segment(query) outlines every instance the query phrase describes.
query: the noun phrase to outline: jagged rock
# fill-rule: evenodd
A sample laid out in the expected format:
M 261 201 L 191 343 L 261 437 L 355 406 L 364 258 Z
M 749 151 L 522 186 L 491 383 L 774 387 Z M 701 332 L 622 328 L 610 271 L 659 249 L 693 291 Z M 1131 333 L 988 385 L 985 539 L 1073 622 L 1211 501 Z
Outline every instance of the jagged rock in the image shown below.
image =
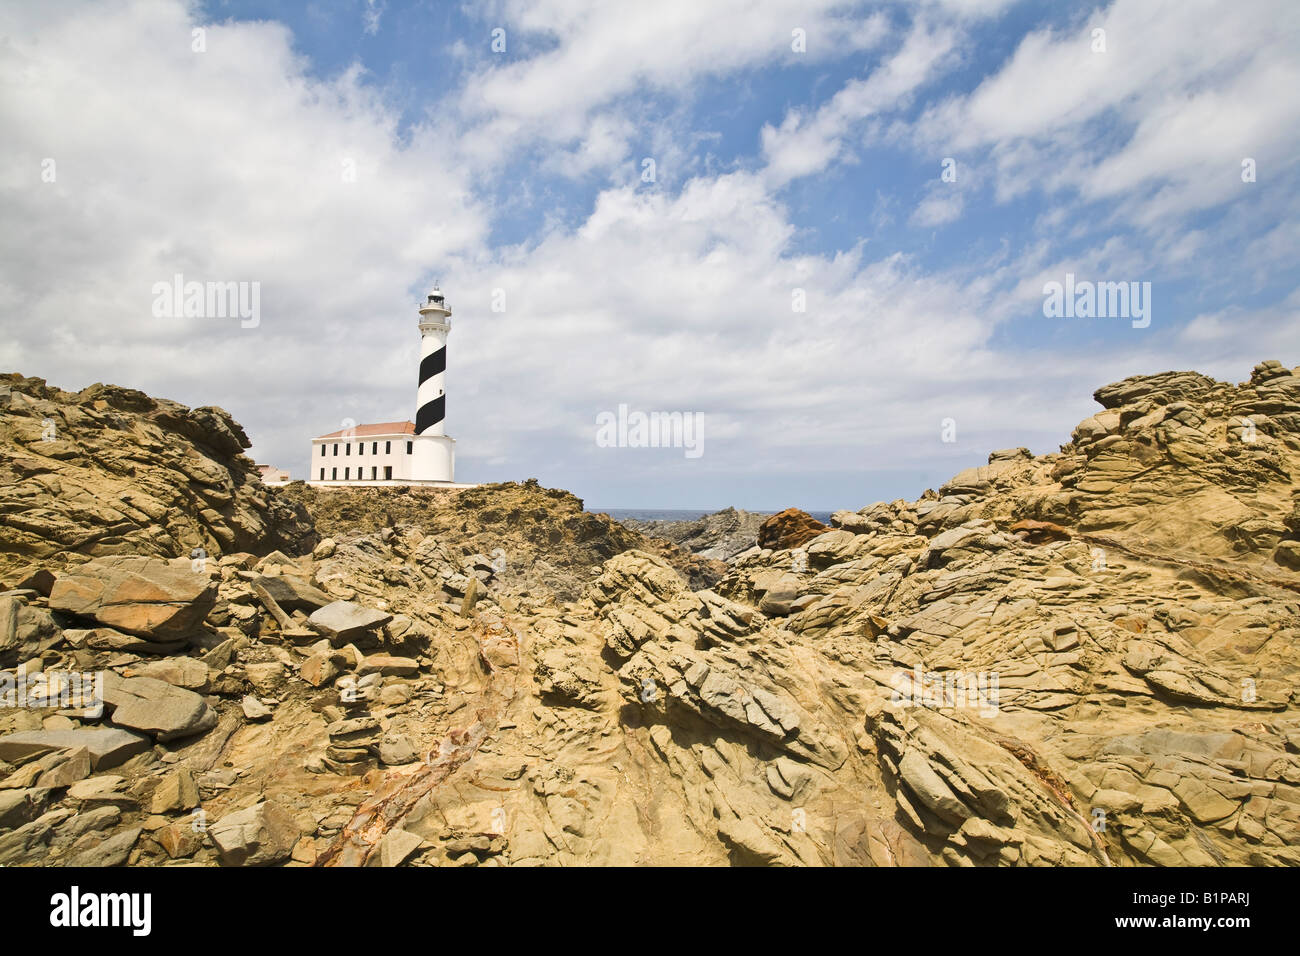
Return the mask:
M 114 834 L 102 840 L 97 834 L 84 837 L 73 846 L 65 864 L 70 867 L 93 867 L 97 868 L 122 866 L 127 863 L 130 854 L 143 830 L 138 826 Z M 79 849 L 83 842 L 87 845 Z
M 16 760 L 57 750 L 85 748 L 88 752 L 93 770 L 107 770 L 148 749 L 150 745 L 148 738 L 126 730 L 110 728 L 80 728 L 71 730 L 47 730 L 23 732 L 0 737 L 0 760 Z
M 104 679 L 104 702 L 111 721 L 116 725 L 150 734 L 159 741 L 169 741 L 204 733 L 217 725 L 217 713 L 197 694 L 158 680 L 142 677 L 122 678 L 110 673 Z
M 161 827 L 153 835 L 170 859 L 180 859 L 190 857 L 197 853 L 203 846 L 202 836 L 195 831 L 191 823 L 183 822 Z
M 244 715 L 248 720 L 257 722 L 269 719 L 273 716 L 273 711 L 254 696 L 246 695 L 241 702 L 241 709 Z
M 305 580 L 288 574 L 259 576 L 254 583 L 262 587 L 279 606 L 287 612 L 299 610 L 309 613 L 332 603 L 334 599 Z
M 50 799 L 50 789 L 25 788 L 21 789 L 0 790 L 0 830 L 18 827 L 31 822 L 43 812 Z
M 85 746 L 44 757 L 39 763 L 49 762 L 35 782 L 37 788 L 59 789 L 68 787 L 90 775 L 92 767 L 90 751 Z
M 785 550 L 799 547 L 828 530 L 827 526 L 816 520 L 806 513 L 795 508 L 790 508 L 766 518 L 758 530 L 757 545 L 761 548 L 775 550 Z
M 188 638 L 215 604 L 217 587 L 207 576 L 194 573 L 187 564 L 183 566 L 141 555 L 121 555 L 95 559 L 61 575 L 55 583 L 49 598 L 49 608 L 93 620 L 109 628 L 162 641 Z
M 221 862 L 229 866 L 262 866 L 276 864 L 288 859 L 301 835 L 300 829 L 289 812 L 275 802 L 263 802 L 223 817 L 209 828 L 209 835 L 220 856 Z
M 392 620 L 393 615 L 347 601 L 337 600 L 311 613 L 308 623 L 314 630 L 328 638 L 336 646 L 374 639 L 377 630 Z
M 25 598 L 14 595 L 0 595 L 0 667 L 11 667 L 21 661 L 28 660 L 38 656 L 56 645 L 62 636 L 58 627 L 49 613 L 41 608 L 29 606 Z
M 649 536 L 666 540 L 703 558 L 724 562 L 729 561 L 756 544 L 760 526 L 768 516 L 731 508 L 727 508 L 695 520 L 681 521 L 648 520 L 644 521 L 629 520 L 624 523 Z
M 192 775 L 187 768 L 181 767 L 166 776 L 152 794 L 150 805 L 150 813 L 163 814 L 179 810 L 189 810 L 199 804 L 199 791 Z
M 88 715 L 0 711 L 1 794 L 44 793 L 33 805 L 8 796 L 17 827 L 0 834 L 0 863 L 62 862 L 122 834 L 115 856 L 149 866 L 187 857 L 211 863 L 202 829 L 245 830 L 239 815 L 272 817 L 280 836 L 227 839 L 226 862 L 253 857 L 298 865 L 1120 865 L 1300 865 L 1300 697 L 1293 688 L 1300 615 L 1291 545 L 1300 540 L 1300 375 L 1264 362 L 1239 386 L 1184 372 L 1139 377 L 1098 390 L 1105 408 L 1079 425 L 1058 453 L 1006 450 L 919 497 L 842 510 L 798 546 L 744 548 L 702 588 L 701 558 L 585 511 L 575 497 L 530 483 L 468 489 L 284 489 L 309 506 L 334 543 L 308 558 L 289 548 L 229 555 L 205 567 L 218 601 L 191 632 L 167 641 L 103 626 L 60 630 L 66 611 L 46 612 L 37 586 L 0 596 L 0 636 L 26 675 L 63 669 L 118 672 L 108 683 L 166 677 L 170 693 L 200 686 L 198 659 L 223 702 L 218 726 L 168 748 L 141 736 L 113 775 L 79 778 L 96 749 L 73 755 L 68 737 L 22 743 L 24 734 L 67 734 Z M 338 599 L 370 613 L 370 624 L 335 642 L 306 622 Z M 191 767 L 198 796 L 226 817 L 212 825 L 178 777 Z M 293 604 L 299 584 L 331 597 L 321 608 Z M 249 690 L 265 688 L 276 719 L 261 723 Z M 271 793 L 294 811 L 251 808 Z M 54 577 L 78 570 L 51 560 Z
M 203 694 L 209 690 L 211 673 L 207 664 L 197 659 L 185 657 L 176 657 L 133 665 L 126 674 L 132 677 L 145 677 L 162 681 L 177 687 Z
M 97 384 L 72 394 L 49 386 L 41 379 L 6 373 L 0 381 L 7 398 L 0 433 L 0 512 L 8 517 L 0 529 L 0 580 L 35 562 L 65 563 L 70 555 L 108 556 L 126 554 L 189 558 L 196 547 L 215 558 L 225 551 L 268 551 L 278 547 L 301 554 L 318 540 L 306 513 L 265 486 L 251 460 L 241 454 L 249 439 L 226 411 L 212 407 L 195 409 L 118 386 Z

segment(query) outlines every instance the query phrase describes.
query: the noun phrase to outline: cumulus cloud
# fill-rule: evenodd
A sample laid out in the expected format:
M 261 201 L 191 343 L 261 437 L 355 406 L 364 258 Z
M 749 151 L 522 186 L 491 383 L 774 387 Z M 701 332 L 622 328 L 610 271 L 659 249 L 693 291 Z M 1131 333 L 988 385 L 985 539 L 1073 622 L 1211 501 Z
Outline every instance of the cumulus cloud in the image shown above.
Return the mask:
M 800 110 L 789 111 L 779 127 L 765 125 L 761 134 L 767 179 L 774 187 L 824 170 L 845 152 L 845 139 L 852 129 L 879 112 L 898 109 L 912 93 L 932 78 L 953 49 L 956 36 L 950 28 L 935 28 L 922 21 L 915 24 L 898 49 L 867 77 L 849 82 L 826 103 L 811 113 Z
M 609 505 L 864 506 L 876 497 L 912 494 L 1008 443 L 1049 451 L 1092 406 L 1088 394 L 1102 381 L 1227 355 L 1242 367 L 1284 347 L 1296 301 L 1233 312 L 1216 303 L 1184 327 L 1062 345 L 1052 336 L 1084 333 L 1041 325 L 1041 283 L 1063 271 L 1204 270 L 1222 235 L 1242 238 L 1245 275 L 1268 282 L 1295 257 L 1295 202 L 1262 191 L 1210 231 L 1172 226 L 1164 209 L 1222 199 L 1207 184 L 1218 160 L 1206 140 L 1256 140 L 1262 178 L 1285 173 L 1287 138 L 1269 126 L 1287 107 L 1253 102 L 1287 68 L 1257 26 L 1234 24 L 1206 71 L 1165 33 L 1140 58 L 1123 52 L 1147 21 L 1125 0 L 1098 14 L 1116 57 L 1100 77 L 1072 75 L 1072 46 L 1092 22 L 1032 34 L 962 95 L 936 89 L 965 51 L 968 24 L 1006 11 L 1003 2 L 930 4 L 897 25 L 869 5 L 670 2 L 647 8 L 562 0 L 488 6 L 475 23 L 504 26 L 514 58 L 493 63 L 462 38 L 448 38 L 465 76 L 410 127 L 359 66 L 320 79 L 276 22 L 201 23 L 183 2 L 0 7 L 0 114 L 9 162 L 0 167 L 0 212 L 12 227 L 0 234 L 1 364 L 73 388 L 105 379 L 196 404 L 223 404 L 247 425 L 258 457 L 303 473 L 307 437 L 356 421 L 403 420 L 414 413 L 417 296 L 438 275 L 454 306 L 448 375 L 448 423 L 466 480 L 538 477 Z M 810 243 L 797 188 L 838 163 L 856 161 L 878 118 L 926 157 L 958 152 L 960 189 L 874 184 L 878 205 L 918 228 L 969 224 L 971 205 L 1018 174 L 1064 198 L 1034 207 L 1036 230 L 1027 242 L 931 262 L 872 241 L 871 224 L 837 247 Z M 720 168 L 705 154 L 712 132 L 689 111 L 700 80 L 834 60 L 872 49 L 870 66 L 818 102 L 793 105 L 779 123 L 754 130 L 761 152 Z M 621 405 L 705 414 L 705 454 L 596 447 L 596 415 Z M 261 323 L 154 317 L 151 287 L 178 273 L 195 280 L 259 282 Z M 1060 153 L 1054 141 L 1109 110 L 1129 119 L 1119 144 Z M 1115 204 L 1099 243 L 1072 212 L 1087 196 Z M 652 116 L 627 107 L 645 90 L 667 98 Z M 647 147 L 660 162 L 656 182 L 640 181 L 639 153 Z M 1242 111 L 1202 135 L 1186 121 L 1222 112 Z M 516 209 L 537 206 L 548 214 L 520 236 Z M 794 27 L 808 31 L 808 61 L 789 49 Z M 1187 18 L 1174 12 L 1160 30 L 1186 37 Z M 957 419 L 957 444 L 940 442 L 941 421 Z M 1190 142 L 1180 167 L 1169 140 Z
M 1251 156 L 1277 170 L 1297 163 L 1293 132 L 1300 121 L 1300 99 L 1279 92 L 1300 87 L 1300 64 L 1296 60 L 1293 39 L 1300 27 L 1300 7 L 1275 0 L 1244 0 L 1229 10 L 1214 0 L 1119 0 L 1062 28 L 1031 31 L 1021 42 L 1010 60 L 969 94 L 955 96 L 929 108 L 913 130 L 920 143 L 947 143 L 960 150 L 990 150 L 997 162 L 999 199 L 1007 200 L 1032 188 L 1075 193 L 1090 201 L 1143 193 L 1131 221 L 1153 226 L 1223 202 L 1238 193 L 1241 159 Z

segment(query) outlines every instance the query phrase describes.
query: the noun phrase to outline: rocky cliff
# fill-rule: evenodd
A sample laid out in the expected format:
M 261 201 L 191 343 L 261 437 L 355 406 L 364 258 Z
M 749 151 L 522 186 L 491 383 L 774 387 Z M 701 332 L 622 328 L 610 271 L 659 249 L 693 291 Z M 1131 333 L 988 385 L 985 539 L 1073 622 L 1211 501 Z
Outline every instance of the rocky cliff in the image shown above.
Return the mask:
M 47 385 L 42 379 L 0 374 L 0 581 L 35 563 L 54 566 L 107 555 L 187 556 L 196 549 L 215 555 L 234 550 L 263 554 L 278 549 L 293 553 L 309 550 L 316 543 L 309 515 L 277 498 L 262 482 L 251 460 L 241 453 L 250 445 L 247 435 L 226 411 L 211 406 L 195 409 L 129 389 L 98 383 L 73 394 Z
M 328 536 L 309 553 L 225 549 L 203 564 L 163 559 L 155 546 L 74 555 L 28 528 L 23 559 L 38 559 L 0 600 L 0 694 L 25 682 L 26 706 L 0 710 L 0 864 L 384 865 L 745 864 L 776 865 L 1291 865 L 1300 863 L 1300 560 L 1300 373 L 1267 361 L 1239 386 L 1187 372 L 1137 377 L 1097 390 L 1099 413 L 1080 424 L 1059 454 L 1006 450 L 920 498 L 836 513 L 828 530 L 788 513 L 707 588 L 693 581 L 678 551 L 646 549 L 603 521 L 587 541 L 564 493 L 511 485 L 431 508 L 337 492 L 299 493 Z M 5 413 L 6 456 L 30 455 L 30 424 Z M 69 700 L 63 673 L 103 675 L 95 700 Z M 91 515 L 68 508 L 66 521 L 95 526 Z M 555 576 L 536 564 L 554 547 Z M 551 516 L 527 508 L 551 500 Z
M 664 539 L 704 558 L 723 561 L 728 561 L 754 545 L 757 540 L 760 528 L 767 516 L 729 507 L 694 520 L 628 520 L 623 523 L 649 536 Z

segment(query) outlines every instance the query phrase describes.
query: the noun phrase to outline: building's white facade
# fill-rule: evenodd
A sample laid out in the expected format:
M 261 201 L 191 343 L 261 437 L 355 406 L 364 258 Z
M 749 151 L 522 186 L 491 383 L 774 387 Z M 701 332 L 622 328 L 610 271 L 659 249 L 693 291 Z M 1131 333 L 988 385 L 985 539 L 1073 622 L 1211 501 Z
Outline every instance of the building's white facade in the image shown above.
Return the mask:
M 393 422 L 353 426 L 312 439 L 311 460 L 307 480 L 309 484 L 336 485 L 393 484 L 468 487 L 454 484 L 455 440 L 445 434 L 445 370 L 451 310 L 442 293 L 436 287 L 420 308 L 421 355 L 416 421 Z

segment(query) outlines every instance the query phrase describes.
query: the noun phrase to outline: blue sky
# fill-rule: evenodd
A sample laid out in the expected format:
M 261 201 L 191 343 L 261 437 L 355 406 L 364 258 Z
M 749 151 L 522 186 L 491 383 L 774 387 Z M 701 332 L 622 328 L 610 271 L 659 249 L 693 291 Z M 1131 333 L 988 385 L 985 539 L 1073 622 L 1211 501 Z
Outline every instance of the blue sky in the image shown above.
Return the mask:
M 1237 382 L 1266 357 L 1298 363 L 1300 9 L 1285 0 L 1059 3 L 1006 0 L 919 0 L 913 3 L 666 0 L 646 7 L 577 1 L 308 3 L 109 1 L 0 9 L 0 124 L 5 128 L 0 215 L 31 227 L 1 236 L 0 295 L 6 326 L 0 364 L 69 389 L 108 380 L 195 405 L 221 404 L 247 426 L 256 458 L 304 474 L 310 437 L 356 422 L 413 418 L 418 347 L 415 301 L 437 277 L 455 309 L 449 349 L 447 428 L 458 440 L 458 479 L 477 482 L 535 477 L 603 507 L 860 508 L 878 499 L 911 498 L 1005 446 L 1052 452 L 1093 409 L 1092 389 L 1131 374 L 1192 367 Z M 262 309 L 255 328 L 218 318 L 160 318 L 150 313 L 150 287 L 179 273 L 196 280 L 258 282 Z M 1082 280 L 1151 283 L 1151 325 L 1135 329 L 1127 318 L 1047 319 L 1042 288 L 1070 271 Z M 703 415 L 704 452 L 598 446 L 595 417 L 618 407 Z M 957 441 L 941 441 L 943 420 L 955 421 Z

